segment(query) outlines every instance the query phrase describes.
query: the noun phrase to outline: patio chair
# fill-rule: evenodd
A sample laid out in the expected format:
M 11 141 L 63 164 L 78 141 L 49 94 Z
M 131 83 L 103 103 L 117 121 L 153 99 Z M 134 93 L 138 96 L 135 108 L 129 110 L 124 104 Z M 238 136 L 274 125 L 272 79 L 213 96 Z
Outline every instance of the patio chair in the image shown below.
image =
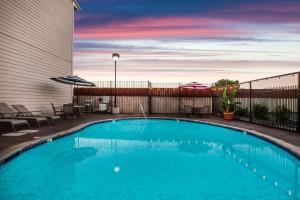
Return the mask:
M 60 116 L 51 115 L 47 114 L 42 111 L 30 111 L 23 105 L 12 105 L 18 112 L 20 116 L 29 117 L 46 117 L 48 121 L 52 124 L 54 124 L 55 119 L 56 120 L 60 120 L 61 119 Z M 36 114 L 33 113 L 38 113 Z
M 14 112 L 11 110 L 9 106 L 5 103 L 0 103 L 0 115 L 5 119 L 18 119 L 27 120 L 28 122 L 37 124 L 38 127 L 40 127 L 40 123 L 43 122 L 47 122 L 48 125 L 49 123 L 47 119 L 48 118 L 42 117 L 24 116 L 19 116 Z
M 193 106 L 188 105 L 184 105 L 184 115 L 187 116 L 191 116 L 193 114 L 192 107 Z
M 194 107 L 196 108 L 192 108 L 193 115 L 195 115 L 199 117 L 204 117 L 204 108 L 202 107 Z
M 13 131 L 14 132 L 16 132 L 16 126 L 28 126 L 26 127 L 30 128 L 30 126 L 28 122 L 29 121 L 17 119 L 0 119 L 0 125 L 2 125 L 2 124 L 10 127 Z
M 205 107 L 200 107 L 194 110 L 194 114 L 198 116 L 199 117 L 204 117 L 202 118 L 207 117 L 208 117 L 210 113 L 209 110 L 210 112 L 210 107 L 208 106 L 203 106 Z
M 62 111 L 63 109 L 63 114 L 62 114 L 64 118 L 70 117 L 74 117 L 76 114 L 74 110 L 74 104 L 70 103 L 68 104 L 64 104 L 63 107 Z
M 210 106 L 204 106 L 203 111 L 203 117 L 209 117 L 210 115 Z
M 56 107 L 52 102 L 51 104 L 52 108 L 55 116 L 62 116 L 62 106 L 60 106 Z

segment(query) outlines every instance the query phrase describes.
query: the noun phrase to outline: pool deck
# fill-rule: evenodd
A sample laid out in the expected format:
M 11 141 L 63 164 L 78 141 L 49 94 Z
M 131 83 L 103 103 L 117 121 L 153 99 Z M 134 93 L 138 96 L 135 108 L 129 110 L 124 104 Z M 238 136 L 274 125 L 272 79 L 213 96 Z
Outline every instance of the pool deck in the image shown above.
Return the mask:
M 39 131 L 36 133 L 30 133 L 25 135 L 19 136 L 0 136 L 0 164 L 6 161 L 10 157 L 35 145 L 46 141 L 51 138 L 61 137 L 62 136 L 68 134 L 85 127 L 86 125 L 94 123 L 98 121 L 118 118 L 141 117 L 136 115 L 115 115 L 93 114 L 84 114 L 81 118 L 75 119 L 64 119 L 58 122 L 53 125 L 45 125 L 39 128 L 31 128 Z M 225 126 L 231 128 L 236 128 L 240 130 L 244 130 L 253 135 L 263 138 L 276 144 L 282 147 L 291 152 L 300 159 L 300 133 L 287 131 L 263 126 L 248 123 L 239 121 L 226 121 L 219 117 L 212 116 L 208 118 L 198 118 L 194 117 L 190 118 L 185 118 L 181 116 L 175 115 L 167 115 L 151 115 L 148 117 L 176 118 L 185 119 L 195 121 L 199 121 L 219 125 Z

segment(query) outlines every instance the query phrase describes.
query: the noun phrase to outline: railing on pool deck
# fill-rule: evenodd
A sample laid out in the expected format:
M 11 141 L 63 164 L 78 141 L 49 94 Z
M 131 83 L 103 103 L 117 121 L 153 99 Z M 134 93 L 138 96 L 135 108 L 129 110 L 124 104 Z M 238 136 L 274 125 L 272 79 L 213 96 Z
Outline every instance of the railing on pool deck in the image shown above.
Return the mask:
M 142 105 L 140 102 L 138 105 L 140 110 L 141 110 L 142 113 L 145 119 L 147 120 L 147 118 Z
M 293 73 L 270 77 L 250 81 L 228 86 L 228 91 L 231 92 L 235 90 L 237 91 L 237 96 L 236 101 L 240 103 L 235 112 L 235 118 L 239 120 L 261 125 L 287 130 L 300 132 L 300 122 L 299 124 L 300 116 L 300 72 Z M 222 115 L 222 106 L 221 101 L 224 90 L 224 87 L 214 87 L 212 93 L 213 109 L 213 113 L 217 115 Z

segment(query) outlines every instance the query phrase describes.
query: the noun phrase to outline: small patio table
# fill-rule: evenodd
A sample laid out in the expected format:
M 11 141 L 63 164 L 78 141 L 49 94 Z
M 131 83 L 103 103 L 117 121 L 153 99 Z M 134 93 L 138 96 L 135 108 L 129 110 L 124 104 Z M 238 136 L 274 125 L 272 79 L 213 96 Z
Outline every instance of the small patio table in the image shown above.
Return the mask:
M 72 106 L 74 107 L 74 110 L 77 115 L 81 116 L 82 110 L 84 107 L 85 106 L 76 105 Z
M 192 110 L 192 114 L 195 115 L 199 115 L 203 114 L 204 108 L 202 107 L 193 107 Z

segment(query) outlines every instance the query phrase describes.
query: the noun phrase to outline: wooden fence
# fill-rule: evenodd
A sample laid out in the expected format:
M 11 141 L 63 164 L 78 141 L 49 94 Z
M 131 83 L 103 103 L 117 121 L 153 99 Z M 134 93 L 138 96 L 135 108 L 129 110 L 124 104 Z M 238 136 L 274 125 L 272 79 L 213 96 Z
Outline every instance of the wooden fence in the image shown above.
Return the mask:
M 200 107 L 209 106 L 212 112 L 212 92 L 210 88 L 201 90 L 193 90 L 178 88 L 164 88 L 160 87 L 156 88 L 136 88 L 136 84 L 134 88 L 128 88 L 123 86 L 123 88 L 116 88 L 117 104 L 120 109 L 120 113 L 129 114 L 135 114 L 141 112 L 138 105 L 140 104 L 143 106 L 145 113 L 160 113 L 164 114 L 171 113 L 178 113 L 183 110 L 183 107 L 188 105 L 194 107 Z M 80 88 L 74 88 L 75 102 L 78 96 L 78 105 L 84 105 L 86 100 L 92 100 L 93 108 L 98 108 L 99 98 L 109 98 L 111 103 L 114 99 L 115 92 L 114 88 L 107 87 L 103 87 L 87 88 L 82 87 Z
M 180 110 L 183 110 L 183 106 L 188 105 L 194 107 L 200 107 L 209 106 L 212 112 L 212 97 L 169 97 L 155 96 L 151 97 L 145 96 L 117 96 L 117 104 L 120 109 L 120 113 L 125 114 L 134 114 L 141 113 L 139 106 L 140 103 L 143 106 L 145 113 L 164 114 L 179 113 Z M 113 96 L 84 96 L 80 95 L 82 96 L 78 96 L 78 105 L 84 105 L 87 100 L 92 100 L 92 105 L 95 110 L 99 107 L 99 98 L 108 98 L 111 103 L 113 100 Z M 75 97 L 75 101 L 77 101 L 77 97 Z

